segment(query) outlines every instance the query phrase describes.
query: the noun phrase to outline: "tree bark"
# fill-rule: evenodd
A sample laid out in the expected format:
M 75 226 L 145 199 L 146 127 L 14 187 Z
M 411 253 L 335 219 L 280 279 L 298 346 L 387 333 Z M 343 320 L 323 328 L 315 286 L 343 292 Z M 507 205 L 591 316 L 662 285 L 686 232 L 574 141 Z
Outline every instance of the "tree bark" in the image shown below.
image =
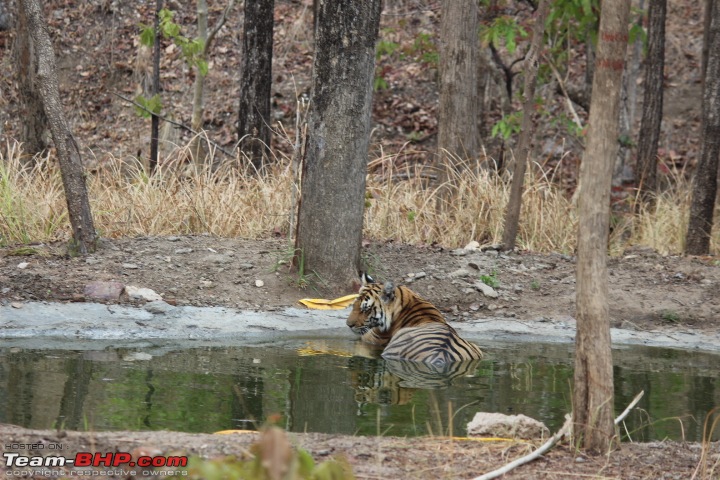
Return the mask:
M 269 157 L 268 152 L 271 140 L 270 119 L 270 102 L 272 75 L 273 25 L 274 0 L 246 0 L 244 10 L 245 15 L 242 42 L 242 63 L 240 79 L 240 100 L 238 133 L 241 149 L 249 158 L 256 171 L 262 173 Z
M 667 0 L 650 0 L 648 10 L 648 41 L 644 80 L 644 91 L 642 116 L 638 142 L 638 155 L 637 164 L 638 186 L 642 203 L 649 204 L 654 201 L 654 195 L 657 190 L 657 153 L 663 109 L 663 86 L 665 27 Z
M 709 253 L 715 203 L 717 194 L 718 174 L 718 165 L 720 154 L 720 2 L 714 1 L 712 7 L 710 26 L 710 30 L 706 36 L 709 42 L 707 64 L 705 74 L 703 95 L 702 140 L 703 142 L 701 156 L 696 168 L 693 184 L 693 191 L 685 250 L 687 254 L 696 255 L 705 255 Z
M 154 22 L 155 38 L 153 46 L 153 60 L 152 89 L 151 96 L 159 95 L 160 91 L 160 76 L 159 72 L 160 66 L 160 42 L 161 34 L 159 26 L 160 12 L 163 7 L 163 0 L 156 0 L 156 13 Z M 159 116 L 153 113 L 151 116 L 151 135 L 150 152 L 149 167 L 150 173 L 154 172 L 158 163 L 159 141 Z
M 19 94 L 23 108 L 21 116 L 22 124 L 21 139 L 23 143 L 23 150 L 31 156 L 44 151 L 48 146 L 48 124 L 41 98 L 38 93 L 37 76 L 38 62 L 36 48 L 29 30 L 28 21 L 23 8 L 18 8 L 17 31 L 17 38 L 14 51 L 15 57 L 16 73 L 19 89 Z
M 608 309 L 607 249 L 609 228 L 609 210 L 612 169 L 618 150 L 618 118 L 622 79 L 628 36 L 629 1 L 624 0 L 604 0 L 602 5 L 587 142 L 580 169 L 579 224 L 577 255 L 577 292 L 576 296 L 577 324 L 573 402 L 573 420 L 576 437 L 585 449 L 605 453 L 612 444 L 615 433 L 613 418 L 613 374 Z
M 440 208 L 450 199 L 452 190 L 450 185 L 467 160 L 477 160 L 479 146 L 479 135 L 477 119 L 480 101 L 477 85 L 478 72 L 477 68 L 479 44 L 478 34 L 479 24 L 478 5 L 476 0 L 444 0 L 441 7 L 440 42 L 440 75 L 438 121 L 438 153 L 437 158 L 438 182 L 440 189 L 438 199 Z
M 366 172 L 370 130 L 375 53 L 381 7 L 381 0 L 320 0 L 319 6 L 310 109 L 308 115 L 308 136 L 302 168 L 301 195 L 297 227 L 295 264 L 306 272 L 315 272 L 322 281 L 343 292 L 357 283 L 357 273 L 360 263 Z
M 532 41 L 529 51 L 526 57 L 525 70 L 523 115 L 520 136 L 517 149 L 518 153 L 513 175 L 509 200 L 507 207 L 502 242 L 505 250 L 512 250 L 515 246 L 521 209 L 524 177 L 529 157 L 533 135 L 535 130 L 535 123 L 533 118 L 535 102 L 535 92 L 540 53 L 543 44 L 544 26 L 549 7 L 549 0 L 540 0 L 536 15 Z
M 37 85 L 51 131 L 57 152 L 73 236 L 72 253 L 86 254 L 95 251 L 97 238 L 89 202 L 82 161 L 78 147 L 68 127 L 60 101 L 56 69 L 55 55 L 38 0 L 20 0 L 18 9 L 23 10 L 22 15 L 26 16 L 30 33 L 37 52 Z
M 197 0 L 197 10 L 198 38 L 203 41 L 203 50 L 199 57 L 200 61 L 207 61 L 207 56 L 211 45 L 215 37 L 224 24 L 226 20 L 228 12 L 234 7 L 235 0 L 229 0 L 227 5 L 223 13 L 211 31 L 208 33 L 208 8 L 206 0 Z M 203 126 L 204 104 L 204 80 L 205 76 L 201 73 L 200 69 L 196 67 L 196 74 L 194 83 L 193 106 L 191 122 L 191 129 L 196 132 L 200 132 Z M 204 139 L 200 135 L 196 135 L 193 139 L 191 148 L 194 162 L 197 166 L 203 164 L 207 157 L 207 151 Z

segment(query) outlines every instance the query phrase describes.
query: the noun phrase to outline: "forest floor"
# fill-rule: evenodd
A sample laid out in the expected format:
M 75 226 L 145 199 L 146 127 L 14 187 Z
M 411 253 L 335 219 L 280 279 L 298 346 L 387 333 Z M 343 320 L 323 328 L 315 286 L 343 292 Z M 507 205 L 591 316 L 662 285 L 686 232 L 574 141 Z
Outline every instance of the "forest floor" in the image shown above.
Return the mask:
M 152 289 L 176 305 L 215 305 L 269 311 L 296 304 L 299 298 L 327 295 L 323 288 L 302 287 L 301 279 L 287 269 L 288 249 L 284 240 L 243 240 L 200 236 L 104 239 L 98 252 L 85 258 L 69 258 L 64 253 L 64 245 L 35 246 L 35 252 L 14 248 L 0 248 L 0 315 L 12 308 L 28 308 L 26 301 L 85 301 L 84 288 L 91 281 L 112 281 Z M 506 317 L 509 322 L 543 319 L 570 319 L 574 316 L 575 258 L 561 254 L 540 255 L 523 252 L 504 255 L 493 250 L 471 251 L 368 242 L 362 256 L 378 279 L 405 283 L 437 304 L 453 324 L 486 317 Z M 715 334 L 720 326 L 720 268 L 716 259 L 664 256 L 637 246 L 610 261 L 611 319 L 613 326 L 665 334 L 701 332 Z M 291 434 L 294 443 L 308 450 L 319 462 L 337 454 L 347 459 L 358 478 L 470 478 L 527 453 L 527 444 L 490 444 L 474 441 L 433 438 L 412 439 L 310 434 Z M 671 442 L 625 444 L 608 455 L 584 456 L 567 446 L 558 447 L 538 460 L 503 478 L 563 479 L 590 476 L 594 478 L 689 479 L 701 458 L 701 445 Z M 240 453 L 258 438 L 253 434 L 233 436 L 180 434 L 173 432 L 40 432 L 0 424 L 2 442 L 30 444 L 56 442 L 66 445 L 69 453 L 88 450 L 100 452 L 141 450 L 167 453 L 188 452 L 210 457 Z M 472 286 L 483 276 L 494 277 L 498 298 L 486 297 Z M 720 445 L 714 444 L 709 451 L 708 466 L 720 461 Z
M 114 281 L 155 290 L 172 304 L 213 305 L 268 310 L 296 304 L 298 298 L 327 295 L 325 288 L 300 288 L 307 280 L 287 271 L 288 241 L 274 238 L 243 240 L 199 236 L 106 239 L 97 253 L 86 258 L 67 258 L 63 245 L 36 245 L 33 252 L 12 247 L 0 249 L 0 318 L 4 309 L 23 308 L 27 301 L 85 301 L 84 286 L 93 281 Z M 49 0 L 44 5 L 58 56 L 61 92 L 74 133 L 91 171 L 117 159 L 124 161 L 147 154 L 149 123 L 137 116 L 131 107 L 114 93 L 133 98 L 148 77 L 149 58 L 138 45 L 140 23 L 151 24 L 152 2 Z M 362 254 L 368 268 L 380 278 L 407 284 L 438 305 L 453 323 L 486 316 L 505 316 L 510 321 L 574 317 L 574 258 L 559 254 L 461 252 L 436 246 L 416 246 L 368 240 Z M 439 2 L 387 1 L 380 37 L 398 48 L 378 58 L 379 71 L 388 88 L 377 92 L 374 102 L 373 159 L 384 153 L 406 152 L 403 158 L 421 162 L 431 160 L 437 129 L 436 69 L 432 62 L 438 30 Z M 717 259 L 665 256 L 634 246 L 610 261 L 610 311 L 612 326 L 670 333 L 678 330 L 716 333 L 720 324 L 720 269 Z M 339 454 L 348 460 L 358 478 L 472 478 L 527 452 L 527 446 L 432 438 L 413 439 L 307 434 L 291 434 L 293 440 L 320 461 Z M 698 156 L 700 105 L 699 69 L 702 32 L 702 2 L 670 0 L 668 13 L 665 118 L 661 140 L 661 165 L 691 167 Z M 538 479 L 596 478 L 689 479 L 701 461 L 700 444 L 660 442 L 626 444 L 607 455 L 583 456 L 565 444 L 503 478 Z M 276 7 L 273 108 L 277 128 L 272 148 L 283 156 L 292 152 L 297 100 L 309 92 L 312 61 L 312 10 L 310 1 L 278 1 Z M 66 446 L 62 453 L 131 451 L 137 449 L 168 454 L 190 452 L 209 457 L 239 453 L 257 439 L 256 435 L 216 436 L 161 432 L 75 432 L 35 431 L 0 424 L 1 443 L 33 444 L 55 442 Z M 217 37 L 206 83 L 205 128 L 211 138 L 226 148 L 234 147 L 237 109 L 241 9 L 237 8 Z M 550 118 L 568 117 L 562 97 L 554 96 L 540 125 L 535 151 L 539 163 L 563 166 L 560 183 L 572 191 L 582 144 Z M 166 114 L 189 125 L 193 75 L 189 72 L 178 50 L 165 43 L 161 77 Z M 11 53 L 13 32 L 0 32 L 0 135 L 6 140 L 20 137 L 21 118 Z M 495 82 L 487 87 L 487 130 L 498 118 L 504 84 Z M 193 35 L 194 10 L 191 3 L 169 2 L 188 37 Z M 163 134 L 164 155 L 189 142 L 187 133 L 172 129 Z M 496 278 L 498 299 L 486 298 L 472 286 L 483 276 Z M 720 445 L 714 444 L 705 465 L 715 465 L 714 474 L 697 478 L 718 478 Z M 582 58 L 576 54 L 567 75 L 578 84 L 582 74 Z M 211 24 L 224 5 L 210 2 Z M 542 87 L 539 94 L 553 98 L 554 85 Z M 496 143 L 487 143 L 487 152 L 494 156 Z M 515 58 L 502 51 L 508 66 Z

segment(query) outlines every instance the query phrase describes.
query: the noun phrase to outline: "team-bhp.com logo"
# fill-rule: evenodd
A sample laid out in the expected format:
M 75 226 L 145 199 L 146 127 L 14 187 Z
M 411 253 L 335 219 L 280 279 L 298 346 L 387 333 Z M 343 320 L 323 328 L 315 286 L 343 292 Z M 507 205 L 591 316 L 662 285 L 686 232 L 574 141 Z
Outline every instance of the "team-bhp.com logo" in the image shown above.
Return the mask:
M 64 467 L 87 468 L 107 468 L 120 469 L 140 467 L 144 469 L 158 467 L 181 468 L 187 466 L 188 456 L 140 456 L 134 460 L 130 453 L 120 452 L 102 454 L 98 453 L 82 452 L 77 453 L 74 458 L 68 458 L 64 456 L 30 456 L 17 453 L 7 452 L 3 454 L 8 474 L 13 475 L 16 470 L 20 476 L 27 472 L 19 469 L 38 468 L 46 468 L 51 469 Z M 66 474 L 68 476 L 83 475 L 83 471 L 73 471 Z M 122 475 L 137 475 L 137 472 L 122 470 Z M 143 471 L 143 475 L 148 475 L 149 471 Z M 187 472 L 176 472 L 181 475 Z

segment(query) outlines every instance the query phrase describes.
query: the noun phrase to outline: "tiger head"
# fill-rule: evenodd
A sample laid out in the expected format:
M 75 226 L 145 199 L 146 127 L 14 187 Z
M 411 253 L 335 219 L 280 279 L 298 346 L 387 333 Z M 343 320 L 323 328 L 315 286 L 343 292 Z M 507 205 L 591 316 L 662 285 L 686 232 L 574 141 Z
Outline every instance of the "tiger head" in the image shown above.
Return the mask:
M 373 329 L 379 334 L 389 331 L 392 323 L 392 306 L 396 296 L 395 292 L 396 288 L 390 281 L 384 284 L 376 283 L 374 279 L 365 273 L 360 275 L 362 285 L 359 291 L 358 297 L 354 303 L 352 311 L 347 321 L 347 325 L 357 334 L 364 336 Z

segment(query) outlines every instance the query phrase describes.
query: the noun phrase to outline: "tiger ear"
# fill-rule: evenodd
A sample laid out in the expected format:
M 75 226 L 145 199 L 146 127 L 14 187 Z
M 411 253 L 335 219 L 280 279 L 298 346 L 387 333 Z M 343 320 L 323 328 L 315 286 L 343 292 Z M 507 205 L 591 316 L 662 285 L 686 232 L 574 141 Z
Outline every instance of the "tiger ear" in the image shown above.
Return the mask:
M 360 275 L 361 282 L 363 286 L 367 286 L 367 285 L 376 283 L 374 279 L 365 272 L 361 272 Z
M 383 302 L 388 303 L 392 302 L 395 298 L 395 289 L 394 285 L 391 281 L 387 281 L 384 285 L 384 290 L 382 298 Z

